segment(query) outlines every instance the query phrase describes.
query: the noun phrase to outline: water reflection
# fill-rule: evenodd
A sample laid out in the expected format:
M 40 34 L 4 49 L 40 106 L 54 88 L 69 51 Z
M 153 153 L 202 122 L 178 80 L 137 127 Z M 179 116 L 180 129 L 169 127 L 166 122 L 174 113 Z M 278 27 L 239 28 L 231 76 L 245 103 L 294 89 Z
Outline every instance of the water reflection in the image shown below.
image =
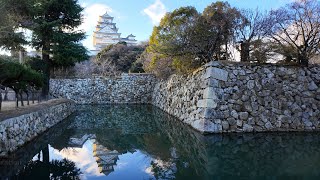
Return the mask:
M 78 106 L 78 112 L 71 117 L 8 157 L 0 159 L 0 177 L 12 179 L 39 176 L 43 179 L 53 178 L 94 179 L 231 179 L 236 177 L 242 179 L 305 179 L 318 179 L 320 175 L 319 169 L 320 165 L 320 133 L 236 134 L 203 136 L 155 107 L 143 105 L 100 106 Z

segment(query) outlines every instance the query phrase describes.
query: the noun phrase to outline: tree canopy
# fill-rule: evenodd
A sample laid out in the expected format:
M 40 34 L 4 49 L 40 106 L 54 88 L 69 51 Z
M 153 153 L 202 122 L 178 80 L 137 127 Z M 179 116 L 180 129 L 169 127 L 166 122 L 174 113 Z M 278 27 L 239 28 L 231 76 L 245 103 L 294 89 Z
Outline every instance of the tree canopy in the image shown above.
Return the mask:
M 21 49 L 23 44 L 24 45 L 28 43 L 27 42 L 23 33 L 16 31 L 20 28 L 20 24 L 27 22 L 23 7 L 27 7 L 26 3 L 28 0 L 18 3 L 13 6 L 12 4 L 14 4 L 16 0 L 11 1 L 7 0 L 0 0 L 0 48 L 2 48 L 8 50 L 17 50 Z M 20 12 L 22 13 L 17 13 Z
M 138 61 L 137 60 L 145 49 L 145 45 L 133 45 L 129 46 L 125 43 L 120 42 L 120 43 L 112 45 L 107 46 L 107 47 L 97 54 L 95 62 L 98 66 L 99 67 L 99 71 L 104 72 L 103 74 L 105 75 L 120 72 L 144 72 L 142 68 L 142 64 Z
M 17 30 L 22 28 L 30 30 L 32 34 L 31 41 L 28 43 L 41 52 L 44 66 L 43 72 L 45 76 L 43 95 L 47 95 L 48 93 L 50 70 L 55 67 L 63 67 L 74 66 L 76 62 L 80 62 L 89 58 L 86 48 L 79 42 L 85 38 L 85 33 L 77 29 L 82 24 L 82 13 L 83 9 L 80 5 L 77 0 L 6 0 L 0 0 L 1 4 L 5 7 L 5 16 L 1 17 L 9 24 L 5 27 L 2 23 L 0 28 L 6 30 L 0 33 L 0 46 L 9 49 L 17 49 L 27 42 L 21 33 L 17 33 Z
M 149 41 L 150 45 L 143 54 L 144 64 L 145 71 L 153 72 L 188 72 L 200 66 L 209 61 L 218 60 L 229 60 L 238 55 L 234 55 L 234 49 L 238 51 L 240 61 L 246 62 L 263 63 L 280 61 L 281 62 L 295 62 L 300 65 L 308 65 L 310 59 L 314 58 L 319 56 L 320 32 L 320 2 L 316 0 L 303 0 L 292 2 L 281 8 L 264 13 L 258 10 L 239 9 L 232 7 L 226 2 L 217 1 L 207 6 L 202 13 L 197 12 L 194 7 L 182 7 L 166 14 L 162 19 L 159 25 L 154 27 Z
M 303 65 L 308 65 L 310 59 L 315 56 L 319 54 L 320 34 L 320 2 L 316 0 L 303 0 L 291 3 L 279 9 L 271 11 L 268 18 L 271 25 L 269 29 L 269 35 L 272 40 L 280 46 L 280 53 L 286 57 L 290 61 L 295 61 Z
M 16 62 L 9 58 L 0 57 L 0 87 L 8 87 L 14 90 L 17 96 L 19 92 L 20 96 L 21 96 L 22 91 L 28 93 L 29 91 L 38 90 L 43 86 L 43 78 L 42 74 L 32 69 L 31 67 L 20 64 Z M 2 95 L 0 98 L 0 111 L 1 109 Z M 18 100 L 16 97 L 16 102 L 18 102 Z
M 172 60 L 172 66 L 179 71 L 185 72 L 184 71 L 198 67 L 211 60 L 226 60 L 229 55 L 227 52 L 229 42 L 232 41 L 235 27 L 240 17 L 240 13 L 236 8 L 232 8 L 227 2 L 222 2 L 218 1 L 206 7 L 202 13 L 198 13 L 194 7 L 182 7 L 166 14 L 162 19 L 159 26 L 154 27 L 150 40 L 150 44 L 147 50 L 148 52 L 153 54 L 151 64 L 156 64 L 156 60 L 171 58 Z

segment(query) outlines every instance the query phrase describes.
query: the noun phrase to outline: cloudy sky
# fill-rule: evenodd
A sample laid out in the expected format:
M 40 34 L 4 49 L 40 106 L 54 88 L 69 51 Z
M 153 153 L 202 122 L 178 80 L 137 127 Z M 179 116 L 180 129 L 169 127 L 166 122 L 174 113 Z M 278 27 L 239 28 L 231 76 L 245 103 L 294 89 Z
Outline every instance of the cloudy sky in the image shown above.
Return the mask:
M 92 34 L 99 16 L 103 14 L 107 11 L 110 15 L 115 17 L 114 22 L 116 23 L 120 33 L 122 33 L 122 37 L 125 37 L 131 33 L 135 35 L 138 41 L 143 41 L 148 39 L 151 34 L 153 26 L 158 24 L 160 20 L 164 15 L 164 14 L 182 6 L 194 6 L 201 13 L 205 7 L 215 1 L 211 0 L 79 0 L 79 2 L 84 8 L 84 23 L 80 28 L 87 32 L 87 39 L 83 43 L 89 50 L 93 49 L 92 40 Z M 293 0 L 228 0 L 232 7 L 258 9 L 263 11 L 278 8 Z
M 148 40 L 149 36 L 151 35 L 153 26 L 158 25 L 161 19 L 166 13 L 183 6 L 194 6 L 200 12 L 202 12 L 204 8 L 217 0 L 78 0 L 78 1 L 84 9 L 83 13 L 84 21 L 80 28 L 86 32 L 87 38 L 83 41 L 83 45 L 87 47 L 90 50 L 94 49 L 93 46 L 92 35 L 99 16 L 104 14 L 106 12 L 114 17 L 114 22 L 116 23 L 120 33 L 122 33 L 122 38 L 132 33 L 138 41 L 143 41 Z M 257 8 L 262 11 L 279 8 L 287 3 L 294 1 L 295 0 L 227 0 L 232 7 L 255 9 Z M 0 54 L 5 54 L 9 55 L 9 53 L 0 49 Z M 27 51 L 34 50 L 30 47 L 27 47 Z

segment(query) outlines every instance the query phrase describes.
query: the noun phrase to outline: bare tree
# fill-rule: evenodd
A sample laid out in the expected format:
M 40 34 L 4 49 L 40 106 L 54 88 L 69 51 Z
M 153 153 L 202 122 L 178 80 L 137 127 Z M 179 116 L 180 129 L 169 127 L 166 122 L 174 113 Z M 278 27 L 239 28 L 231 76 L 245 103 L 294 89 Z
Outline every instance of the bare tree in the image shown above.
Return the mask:
M 235 42 L 240 45 L 237 45 L 236 48 L 240 53 L 240 57 L 241 61 L 246 62 L 252 61 L 256 59 L 260 62 L 263 58 L 260 60 L 264 53 L 266 53 L 264 50 L 263 46 L 265 45 L 263 41 L 264 38 L 267 33 L 266 29 L 267 29 L 269 25 L 267 22 L 266 16 L 263 14 L 257 9 L 255 11 L 251 10 L 241 10 L 241 17 L 240 17 L 236 27 L 235 28 Z M 259 54 L 260 58 L 251 58 L 251 57 L 256 55 Z M 252 55 L 251 54 L 252 51 L 254 51 Z
M 272 40 L 284 49 L 289 49 L 291 50 L 288 57 L 288 51 L 283 51 L 287 53 L 287 58 L 291 58 L 291 60 L 296 60 L 299 64 L 304 65 L 308 65 L 310 59 L 317 55 L 319 53 L 320 35 L 320 2 L 316 0 L 301 0 L 287 5 L 286 7 L 273 11 L 271 11 L 270 16 L 269 23 L 274 25 L 269 29 L 269 34 Z
M 101 61 L 97 59 L 93 59 L 94 69 L 94 74 L 102 76 L 110 76 L 119 75 L 121 72 L 117 70 L 117 68 L 115 64 L 111 61 L 106 61 L 108 60 Z

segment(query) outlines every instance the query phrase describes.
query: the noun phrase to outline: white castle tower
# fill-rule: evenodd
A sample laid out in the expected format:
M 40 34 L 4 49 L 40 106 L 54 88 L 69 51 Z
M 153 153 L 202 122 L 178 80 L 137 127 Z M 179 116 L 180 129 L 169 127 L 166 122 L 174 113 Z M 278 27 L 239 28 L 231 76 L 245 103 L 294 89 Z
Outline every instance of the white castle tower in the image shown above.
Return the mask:
M 137 43 L 137 40 L 135 40 L 135 36 L 131 34 L 129 35 L 125 38 L 121 38 L 121 33 L 118 32 L 118 28 L 116 27 L 116 23 L 113 22 L 114 17 L 112 17 L 106 12 L 104 15 L 100 16 L 98 22 L 96 26 L 96 29 L 93 34 L 93 44 L 95 48 L 95 52 L 97 53 L 104 48 L 109 45 L 118 43 L 119 42 L 126 42 L 128 46 L 129 45 L 133 45 Z

